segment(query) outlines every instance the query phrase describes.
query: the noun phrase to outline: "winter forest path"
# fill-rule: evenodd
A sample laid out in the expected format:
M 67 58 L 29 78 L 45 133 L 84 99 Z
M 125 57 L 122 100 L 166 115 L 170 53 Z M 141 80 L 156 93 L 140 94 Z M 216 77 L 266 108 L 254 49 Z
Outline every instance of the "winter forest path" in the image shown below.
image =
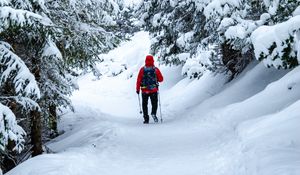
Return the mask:
M 72 99 L 75 109 L 75 113 L 68 113 L 62 117 L 58 126 L 66 132 L 46 145 L 56 153 L 54 154 L 47 154 L 30 159 L 11 171 L 6 175 L 127 175 L 242 175 L 245 171 L 240 142 L 234 129 L 219 122 L 212 117 L 208 119 L 186 115 L 187 110 L 197 103 L 197 100 L 177 99 L 180 103 L 176 105 L 170 105 L 170 101 L 174 101 L 178 92 L 170 90 L 182 77 L 180 68 L 168 68 L 168 72 L 163 72 L 165 80 L 161 88 L 164 123 L 154 124 L 152 119 L 149 125 L 142 124 L 143 120 L 139 112 L 138 101 L 135 89 L 136 72 L 138 71 L 138 65 L 142 65 L 144 61 L 144 55 L 148 52 L 150 45 L 145 43 L 149 37 L 144 32 L 136 36 L 133 40 L 114 52 L 111 57 L 122 56 L 121 60 L 128 57 L 127 63 L 129 66 L 127 72 L 115 77 L 103 77 L 95 82 L 93 75 L 87 75 L 78 80 L 80 89 L 73 94 Z M 133 63 L 132 58 L 141 58 Z M 185 88 L 178 84 L 176 89 Z M 194 90 L 198 90 L 196 85 Z
M 134 92 L 134 80 L 128 83 L 130 85 L 125 87 L 121 85 L 129 81 L 120 77 L 118 78 L 104 78 L 100 82 L 94 81 L 82 80 L 80 85 L 81 89 L 78 94 L 74 94 L 73 101 L 77 110 L 77 117 L 85 123 L 78 126 L 73 126 L 76 132 L 70 135 L 71 139 L 63 135 L 61 140 L 48 145 L 53 149 L 59 152 L 66 149 L 68 153 L 70 149 L 65 147 L 70 146 L 79 145 L 75 150 L 89 162 L 86 167 L 81 165 L 79 169 L 64 172 L 65 175 L 84 174 L 92 174 L 119 175 L 124 174 L 133 175 L 137 174 L 150 175 L 182 175 L 235 174 L 240 174 L 243 169 L 241 160 L 236 159 L 240 153 L 240 146 L 237 140 L 233 140 L 235 131 L 220 125 L 213 120 L 201 121 L 194 124 L 193 120 L 179 121 L 174 118 L 168 113 L 167 107 L 163 102 L 163 111 L 166 118 L 164 123 L 154 124 L 152 119 L 149 125 L 142 124 L 143 118 L 138 112 L 138 102 L 136 94 Z M 68 164 L 74 164 L 71 160 Z M 124 88 L 111 88 L 113 87 L 122 87 Z M 79 166 L 77 162 L 74 167 Z M 80 141 L 83 137 L 85 141 Z

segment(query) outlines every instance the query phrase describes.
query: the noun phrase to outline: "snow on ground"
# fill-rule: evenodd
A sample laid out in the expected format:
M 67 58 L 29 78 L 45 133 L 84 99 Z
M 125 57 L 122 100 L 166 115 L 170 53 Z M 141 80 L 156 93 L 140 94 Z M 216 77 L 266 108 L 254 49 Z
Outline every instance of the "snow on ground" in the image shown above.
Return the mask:
M 185 79 L 181 75 L 181 67 L 171 67 L 159 66 L 165 78 L 165 82 L 161 84 L 161 98 L 164 123 L 144 125 L 142 117 L 139 113 L 138 97 L 135 93 L 135 87 L 136 73 L 139 67 L 143 65 L 145 55 L 149 49 L 149 42 L 147 33 L 143 32 L 137 34 L 132 41 L 125 43 L 119 48 L 102 57 L 106 59 L 106 64 L 114 63 L 119 70 L 118 65 L 127 65 L 122 73 L 116 77 L 112 77 L 109 69 L 100 80 L 96 80 L 92 75 L 81 77 L 79 81 L 80 90 L 74 93 L 72 100 L 76 109 L 76 113 L 68 113 L 61 118 L 60 127 L 66 132 L 46 145 L 57 153 L 42 155 L 28 160 L 6 174 L 9 175 L 97 175 L 101 174 L 108 175 L 134 174 L 151 175 L 274 175 L 300 175 L 300 169 L 300 123 L 300 80 L 299 76 L 300 68 L 289 71 L 270 69 L 265 68 L 262 64 L 255 61 L 236 79 L 229 83 L 224 75 L 215 75 L 207 72 L 198 80 Z

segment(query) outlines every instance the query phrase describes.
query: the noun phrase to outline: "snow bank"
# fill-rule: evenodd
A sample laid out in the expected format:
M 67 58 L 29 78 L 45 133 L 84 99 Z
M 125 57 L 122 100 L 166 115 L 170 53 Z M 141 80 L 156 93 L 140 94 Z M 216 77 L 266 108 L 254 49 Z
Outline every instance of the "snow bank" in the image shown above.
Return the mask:
M 201 78 L 197 79 L 193 79 L 186 78 L 180 81 L 170 89 L 164 93 L 162 97 L 164 101 L 164 113 L 168 114 L 170 119 L 179 117 L 183 118 L 185 117 L 184 113 L 191 109 L 194 106 L 213 96 L 222 90 L 222 88 L 227 80 L 227 76 L 220 74 L 216 75 L 210 72 L 205 72 Z
M 253 61 L 239 76 L 230 83 L 224 85 L 221 92 L 204 101 L 194 109 L 193 115 L 200 116 L 206 115 L 210 112 L 214 110 L 221 109 L 228 105 L 236 103 L 241 102 L 255 95 L 265 89 L 267 85 L 283 77 L 289 70 L 266 69 L 263 65 L 256 61 Z
M 300 70 L 299 66 L 290 72 L 286 71 L 279 72 L 275 70 L 265 69 L 262 65 L 258 65 L 252 68 L 233 83 L 228 85 L 225 89 L 215 96 L 204 101 L 188 115 L 193 118 L 189 118 L 187 122 L 195 121 L 195 117 L 199 118 L 199 121 L 205 122 L 209 121 L 218 123 L 222 126 L 228 128 L 229 131 L 235 131 L 241 144 L 241 153 L 244 158 L 243 162 L 246 170 L 245 174 L 261 175 L 262 174 L 266 175 L 289 174 L 294 175 L 299 174 L 300 170 L 299 165 L 300 159 L 299 148 L 300 150 L 299 126 L 300 92 L 299 94 L 300 80 L 299 76 Z
M 299 87 L 300 79 L 298 75 L 300 68 L 295 68 L 294 70 L 288 73 L 280 79 L 269 84 L 265 89 L 258 93 L 254 95 L 239 103 L 230 104 L 222 109 L 222 111 L 218 111 L 217 118 L 233 126 L 237 124 L 242 121 L 255 118 L 272 113 L 282 110 L 300 98 L 300 94 L 297 90 Z
M 245 162 L 247 162 L 247 167 L 250 171 L 249 174 L 281 175 L 283 174 L 296 175 L 300 173 L 300 139 L 299 135 L 300 131 L 299 125 L 300 121 L 299 115 L 300 111 L 300 102 L 299 100 L 294 103 L 283 110 L 278 112 L 245 122 L 239 125 L 238 130 L 239 134 L 244 146 L 243 150 L 246 155 L 245 158 Z

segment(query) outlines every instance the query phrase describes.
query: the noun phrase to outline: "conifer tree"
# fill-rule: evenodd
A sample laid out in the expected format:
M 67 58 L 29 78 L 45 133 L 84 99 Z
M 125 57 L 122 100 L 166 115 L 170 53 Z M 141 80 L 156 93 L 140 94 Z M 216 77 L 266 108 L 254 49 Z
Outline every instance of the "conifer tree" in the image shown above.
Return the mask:
M 11 151 L 16 151 L 20 152 L 24 147 L 23 145 L 24 141 L 23 137 L 26 133 L 24 131 L 17 123 L 15 112 L 17 103 L 21 107 L 25 115 L 26 111 L 39 110 L 39 106 L 36 102 L 40 97 L 40 91 L 36 80 L 34 76 L 28 68 L 26 64 L 21 57 L 17 53 L 15 49 L 17 42 L 14 42 L 15 38 L 14 34 L 22 28 L 29 27 L 34 28 L 47 21 L 42 16 L 26 9 L 32 9 L 32 5 L 28 2 L 16 1 L 12 2 L 8 1 L 0 1 L 0 65 L 0 88 L 1 86 L 0 95 L 0 119 L 1 131 L 0 136 L 1 164 L 7 159 L 3 156 Z M 23 6 L 25 9 L 18 9 L 16 8 Z
M 119 1 L 46 1 L 42 0 L 30 1 L 26 0 L 24 1 L 18 0 L 12 1 L 0 0 L 0 57 L 1 63 L 0 72 L 2 82 L 1 84 L 1 102 L 3 111 L 10 109 L 15 118 L 24 118 L 23 127 L 30 139 L 32 147 L 32 157 L 43 152 L 42 146 L 44 137 L 42 131 L 45 130 L 54 136 L 57 134 L 57 129 L 56 124 L 58 116 L 57 112 L 62 107 L 68 107 L 72 108 L 69 96 L 75 88 L 73 81 L 72 68 L 82 68 L 86 70 L 92 69 L 96 61 L 100 61 L 97 54 L 109 51 L 116 46 L 122 40 L 118 33 L 114 33 L 117 29 L 116 19 L 119 12 Z M 7 143 L 4 138 L 0 138 L 3 143 Z M 6 171 L 16 165 L 6 167 Z M 19 136 L 19 140 L 22 140 L 22 132 Z M 10 121 L 13 121 L 14 117 L 9 117 Z M 23 108 L 22 113 L 18 108 Z M 7 115 L 1 115 L 5 118 Z
M 141 3 L 137 11 L 138 15 L 142 18 L 142 23 L 149 32 L 152 39 L 151 52 L 160 58 L 163 64 L 177 65 L 184 64 L 185 62 L 191 55 L 196 53 L 199 42 L 203 39 L 207 32 L 204 29 L 204 16 L 202 12 L 203 10 L 202 6 L 206 2 L 198 1 L 171 1 L 163 0 L 165 1 L 148 0 Z

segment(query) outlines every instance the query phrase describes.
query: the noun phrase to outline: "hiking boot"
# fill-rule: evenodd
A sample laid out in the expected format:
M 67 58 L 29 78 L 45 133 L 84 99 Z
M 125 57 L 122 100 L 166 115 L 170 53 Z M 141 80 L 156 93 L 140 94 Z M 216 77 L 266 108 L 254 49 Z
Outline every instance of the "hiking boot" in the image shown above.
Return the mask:
M 142 123 L 147 124 L 149 123 L 149 117 L 150 116 L 146 115 L 144 117 L 144 122 Z
M 152 117 L 155 123 L 159 122 L 158 121 L 158 119 L 156 115 L 152 114 Z

